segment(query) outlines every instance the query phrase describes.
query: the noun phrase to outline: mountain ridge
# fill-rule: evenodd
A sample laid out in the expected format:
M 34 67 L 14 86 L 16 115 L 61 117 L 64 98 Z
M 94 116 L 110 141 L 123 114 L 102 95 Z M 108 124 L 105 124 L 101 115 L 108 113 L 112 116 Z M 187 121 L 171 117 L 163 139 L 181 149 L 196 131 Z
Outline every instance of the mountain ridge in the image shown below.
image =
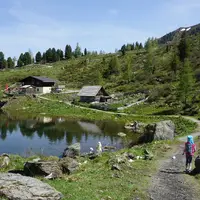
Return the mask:
M 198 35 L 196 34 L 200 33 L 200 23 L 198 24 L 190 26 L 182 27 L 181 27 L 175 30 L 170 32 L 159 38 L 158 39 L 159 44 L 167 44 L 169 42 L 173 42 L 175 38 L 179 37 L 180 33 L 181 32 L 182 32 L 186 31 L 188 34 L 189 35 Z

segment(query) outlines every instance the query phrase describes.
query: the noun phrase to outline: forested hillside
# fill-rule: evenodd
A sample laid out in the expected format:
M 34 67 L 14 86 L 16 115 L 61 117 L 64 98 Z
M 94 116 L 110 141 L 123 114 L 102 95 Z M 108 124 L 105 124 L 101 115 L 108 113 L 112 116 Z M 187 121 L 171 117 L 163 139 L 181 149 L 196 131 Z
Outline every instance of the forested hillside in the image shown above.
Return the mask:
M 47 76 L 58 80 L 63 83 L 69 88 L 79 88 L 85 85 L 91 85 L 102 84 L 111 93 L 121 92 L 128 95 L 139 93 L 143 93 L 150 97 L 148 102 L 158 102 L 162 105 L 174 106 L 181 109 L 188 110 L 189 107 L 189 112 L 198 112 L 199 95 L 200 65 L 200 40 L 199 25 L 189 28 L 179 29 L 159 39 L 149 38 L 144 45 L 138 42 L 131 44 L 126 44 L 122 45 L 121 49 L 115 53 L 105 54 L 102 50 L 100 53 L 94 52 L 88 52 L 86 48 L 82 51 L 78 43 L 73 51 L 70 45 L 66 45 L 65 50 L 50 48 L 45 53 L 38 52 L 34 59 L 29 51 L 19 56 L 17 67 L 14 67 L 13 61 L 10 57 L 6 61 L 3 57 L 1 51 L 0 58 L 0 66 L 5 69 L 0 72 L 0 83 L 3 88 L 6 83 L 11 84 L 29 75 Z M 35 62 L 33 65 L 33 58 Z

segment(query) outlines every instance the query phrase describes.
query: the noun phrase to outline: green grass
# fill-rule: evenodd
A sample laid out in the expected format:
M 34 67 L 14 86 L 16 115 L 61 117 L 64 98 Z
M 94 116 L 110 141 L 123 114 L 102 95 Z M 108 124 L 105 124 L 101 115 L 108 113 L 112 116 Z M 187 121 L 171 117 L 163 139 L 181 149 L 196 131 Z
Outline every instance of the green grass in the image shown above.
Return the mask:
M 67 200 L 68 199 L 73 200 L 92 199 L 96 200 L 103 199 L 128 200 L 138 197 L 142 200 L 148 199 L 148 188 L 151 180 L 151 176 L 156 170 L 156 164 L 158 159 L 165 155 L 166 151 L 170 150 L 171 146 L 173 143 L 169 141 L 147 144 L 133 148 L 129 149 L 124 149 L 116 152 L 110 153 L 104 153 L 99 157 L 94 160 L 87 160 L 87 163 L 84 164 L 85 159 L 82 158 L 78 161 L 82 163 L 79 170 L 73 174 L 69 176 L 65 175 L 62 178 L 53 180 L 47 180 L 40 178 L 43 181 L 49 184 L 57 190 L 61 192 L 64 196 L 63 200 Z M 122 164 L 122 171 L 115 171 L 111 170 L 111 166 L 108 161 L 112 158 L 125 152 L 131 153 L 135 155 L 143 156 L 144 149 L 148 149 L 154 156 L 153 160 L 136 160 L 128 166 Z M 11 169 L 23 169 L 24 162 L 31 160 L 36 157 L 25 158 L 15 155 L 11 155 L 11 161 L 10 165 L 6 168 L 1 168 L 0 171 L 5 172 Z M 55 159 L 53 158 L 45 158 L 48 160 Z
M 146 103 L 141 103 L 143 104 L 135 105 L 124 110 L 124 112 L 131 114 L 148 115 L 162 115 L 166 114 L 171 115 L 169 114 L 174 114 L 175 110 L 175 108 L 170 107 L 166 105 L 159 105 L 159 103 L 150 103 L 152 104 Z
M 54 93 L 56 94 L 52 93 L 53 94 L 49 93 L 51 94 L 44 94 L 40 96 L 53 100 L 61 101 L 65 101 L 72 102 L 73 100 L 76 96 L 76 94 L 74 93 L 70 94 L 60 93 Z
M 64 200 L 67 199 L 73 200 L 92 199 L 96 200 L 101 199 L 130 200 L 137 197 L 142 200 L 148 199 L 148 188 L 150 185 L 151 176 L 156 172 L 157 161 L 164 156 L 166 152 L 170 150 L 173 144 L 172 142 L 168 141 L 149 144 L 140 146 L 130 149 L 125 149 L 115 153 L 109 154 L 104 154 L 96 160 L 92 161 L 88 161 L 87 164 L 82 166 L 78 172 L 64 179 L 60 179 L 51 181 L 47 181 L 50 185 L 56 188 L 57 190 L 62 192 L 64 196 Z M 144 149 L 148 149 L 148 151 L 152 152 L 154 156 L 153 160 L 137 160 L 132 163 L 130 167 L 125 168 L 121 171 L 112 171 L 110 165 L 108 165 L 108 160 L 113 156 L 125 152 L 129 152 L 138 155 L 143 156 Z

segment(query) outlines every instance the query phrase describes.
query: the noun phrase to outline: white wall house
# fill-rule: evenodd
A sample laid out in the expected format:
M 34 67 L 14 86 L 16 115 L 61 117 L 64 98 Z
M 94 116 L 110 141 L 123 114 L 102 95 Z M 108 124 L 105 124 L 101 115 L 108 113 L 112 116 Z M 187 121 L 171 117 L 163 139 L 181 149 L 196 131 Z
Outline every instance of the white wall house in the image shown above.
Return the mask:
M 35 88 L 35 93 L 38 94 L 42 94 L 51 93 L 52 89 L 52 87 L 54 87 L 56 83 L 56 81 L 46 77 L 34 76 L 30 76 L 25 78 L 20 81 L 22 85 L 22 86 L 29 85 Z
M 36 93 L 40 94 L 44 94 L 51 93 L 52 87 L 36 87 Z

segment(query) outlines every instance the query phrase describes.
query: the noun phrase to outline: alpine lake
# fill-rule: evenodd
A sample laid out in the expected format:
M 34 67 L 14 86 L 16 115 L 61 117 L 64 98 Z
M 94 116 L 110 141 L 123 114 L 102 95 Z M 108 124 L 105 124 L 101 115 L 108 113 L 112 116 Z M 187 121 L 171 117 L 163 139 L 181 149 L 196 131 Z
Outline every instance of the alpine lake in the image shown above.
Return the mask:
M 47 156 L 61 156 L 65 148 L 77 142 L 81 144 L 81 153 L 85 153 L 89 152 L 91 146 L 95 150 L 98 142 L 100 141 L 103 147 L 112 147 L 114 150 L 122 148 L 127 145 L 127 141 L 129 140 L 135 141 L 138 135 L 129 130 L 126 130 L 123 123 L 112 121 L 92 121 L 74 120 L 62 117 L 50 117 L 46 116 L 28 117 L 23 116 L 18 117 L 10 115 L 0 112 L 0 153 L 18 154 L 22 156 L 30 156 L 36 154 L 41 154 Z M 127 136 L 123 138 L 117 135 L 121 132 L 125 133 Z

